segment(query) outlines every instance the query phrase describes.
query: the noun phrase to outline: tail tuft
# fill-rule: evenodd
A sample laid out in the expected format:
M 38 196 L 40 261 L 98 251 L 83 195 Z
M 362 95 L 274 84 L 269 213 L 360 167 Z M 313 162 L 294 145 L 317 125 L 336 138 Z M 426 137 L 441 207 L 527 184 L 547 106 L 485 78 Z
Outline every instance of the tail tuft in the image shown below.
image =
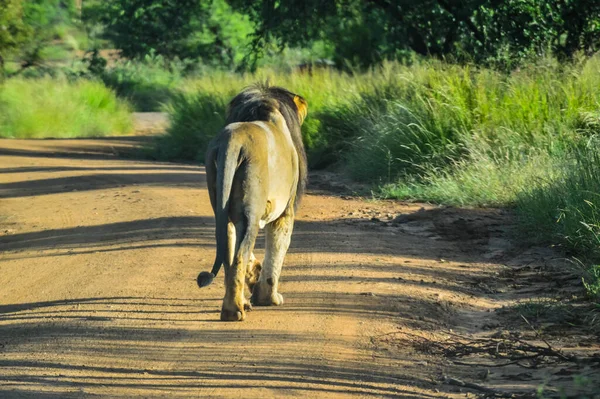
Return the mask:
M 207 286 L 211 284 L 215 276 L 213 273 L 207 272 L 202 272 L 198 275 L 197 279 L 197 283 L 200 288 Z

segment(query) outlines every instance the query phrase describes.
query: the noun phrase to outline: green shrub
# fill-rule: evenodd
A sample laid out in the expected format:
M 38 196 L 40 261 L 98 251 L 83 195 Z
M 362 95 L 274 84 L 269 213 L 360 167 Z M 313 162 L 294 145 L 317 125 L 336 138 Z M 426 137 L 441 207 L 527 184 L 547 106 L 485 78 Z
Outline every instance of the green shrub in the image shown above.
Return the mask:
M 131 102 L 137 111 L 159 111 L 178 92 L 182 83 L 183 73 L 186 67 L 185 63 L 176 61 L 168 62 L 161 56 L 148 55 L 141 61 L 125 61 L 103 71 L 100 76 L 106 85 L 114 89 L 120 97 L 125 98 Z
M 70 82 L 64 79 L 55 80 L 45 78 L 41 79 L 10 79 L 0 86 L 0 138 L 42 138 L 93 137 L 129 133 L 133 127 L 128 104 L 116 98 L 115 94 L 99 82 L 83 81 Z
M 170 115 L 170 126 L 166 135 L 157 138 L 153 156 L 159 159 L 171 160 L 175 159 L 204 161 L 204 154 L 208 143 L 224 125 L 225 120 L 223 111 L 227 104 L 225 96 L 177 94 L 172 100 L 168 107 Z

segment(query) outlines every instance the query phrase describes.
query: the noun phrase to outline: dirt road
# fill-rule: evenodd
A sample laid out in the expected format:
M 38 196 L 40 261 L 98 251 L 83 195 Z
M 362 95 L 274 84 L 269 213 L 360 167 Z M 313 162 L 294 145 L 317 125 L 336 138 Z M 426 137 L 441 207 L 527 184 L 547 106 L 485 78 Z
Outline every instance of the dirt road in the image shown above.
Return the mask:
M 199 271 L 209 270 L 214 256 L 213 220 L 202 167 L 140 161 L 118 157 L 139 142 L 139 138 L 102 140 L 0 141 L 0 397 L 245 397 L 332 397 L 463 398 L 482 391 L 443 383 L 445 375 L 494 389 L 534 392 L 541 383 L 558 390 L 573 377 L 552 377 L 558 369 L 534 371 L 517 379 L 508 368 L 466 367 L 454 362 L 435 349 L 434 342 L 456 335 L 476 337 L 504 330 L 502 315 L 495 311 L 522 297 L 548 291 L 542 279 L 524 288 L 507 277 L 507 270 L 522 270 L 524 266 L 547 261 L 552 255 L 529 252 L 507 261 L 511 246 L 504 236 L 506 215 L 496 211 L 439 211 L 393 202 L 374 202 L 317 192 L 325 180 L 319 179 L 299 211 L 291 248 L 283 269 L 281 291 L 286 301 L 283 307 L 255 308 L 243 323 L 218 322 L 224 282 L 220 275 L 212 286 L 200 290 L 194 281 Z M 576 374 L 594 373 L 593 369 L 581 367 Z M 262 257 L 264 242 L 260 238 L 258 256 Z M 597 350 L 594 342 L 585 350 Z

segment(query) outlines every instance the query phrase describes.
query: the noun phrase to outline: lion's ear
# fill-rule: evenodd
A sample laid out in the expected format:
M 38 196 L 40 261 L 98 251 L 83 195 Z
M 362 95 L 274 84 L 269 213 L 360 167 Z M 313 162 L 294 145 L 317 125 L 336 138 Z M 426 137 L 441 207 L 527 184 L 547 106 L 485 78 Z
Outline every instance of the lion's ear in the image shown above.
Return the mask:
M 298 111 L 298 116 L 300 120 L 300 124 L 302 124 L 307 115 L 308 111 L 308 105 L 305 99 L 300 96 L 296 95 L 293 100 L 297 107 Z

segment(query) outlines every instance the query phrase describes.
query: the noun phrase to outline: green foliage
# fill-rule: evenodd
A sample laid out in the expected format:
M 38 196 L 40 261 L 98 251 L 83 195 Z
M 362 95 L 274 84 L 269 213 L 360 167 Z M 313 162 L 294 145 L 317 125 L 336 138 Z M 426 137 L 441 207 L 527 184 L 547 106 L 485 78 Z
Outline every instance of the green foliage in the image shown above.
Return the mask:
M 96 48 L 87 54 L 90 56 L 85 58 L 88 64 L 88 69 L 90 73 L 96 76 L 102 75 L 105 72 L 107 64 L 107 60 L 100 56 L 99 52 Z
M 582 277 L 582 281 L 588 295 L 593 299 L 600 301 L 600 265 L 594 265 L 589 268 L 587 277 Z
M 501 181 L 502 171 L 496 176 L 492 171 L 497 167 L 527 171 L 533 178 L 537 169 L 565 155 L 584 138 L 597 132 L 600 125 L 598 114 L 600 60 L 593 59 L 568 68 L 558 66 L 551 60 L 541 60 L 539 64 L 508 75 L 485 69 L 453 66 L 437 62 L 421 62 L 411 66 L 389 63 L 367 72 L 353 75 L 325 70 L 309 74 L 280 74 L 261 71 L 255 74 L 237 75 L 224 73 L 184 80 L 182 86 L 202 99 L 217 95 L 223 104 L 245 85 L 269 78 L 272 83 L 282 85 L 305 96 L 309 103 L 309 114 L 303 132 L 313 166 L 325 166 L 339 162 L 357 179 L 375 182 L 393 182 L 400 178 L 417 183 L 419 179 L 439 182 L 480 175 L 496 178 L 498 187 L 509 185 L 511 180 Z M 503 190 L 505 192 L 491 203 L 514 202 L 514 191 Z M 175 112 L 195 113 L 180 106 Z M 481 182 L 475 182 L 473 189 L 481 186 Z M 199 117 L 197 124 L 204 123 Z
M 86 78 L 93 79 L 94 77 L 89 70 L 89 64 L 84 60 L 75 60 L 68 64 L 64 63 L 59 65 L 54 65 L 45 63 L 28 67 L 17 71 L 13 74 L 15 77 L 31 79 L 50 78 L 63 80 L 71 80 L 71 81 L 82 78 Z
M 561 242 L 566 248 L 574 253 L 585 254 L 587 258 L 600 259 L 600 210 L 598 206 L 600 202 L 600 148 L 597 140 L 592 140 L 583 148 L 576 149 L 573 156 L 564 160 L 560 166 L 562 172 L 552 179 L 542 180 L 528 187 L 524 187 L 517 197 L 517 203 L 523 224 L 528 231 L 537 233 L 538 239 L 547 241 L 551 240 Z
M 179 90 L 182 83 L 183 75 L 187 66 L 185 62 L 175 61 L 168 62 L 161 55 L 148 55 L 139 61 L 122 61 L 112 67 L 102 70 L 99 75 L 106 85 L 114 89 L 118 95 L 129 100 L 134 106 L 137 111 L 159 111 Z
M 209 142 L 224 125 L 225 120 L 223 111 L 227 105 L 223 97 L 211 95 L 189 95 L 181 93 L 175 96 L 169 106 L 170 118 L 170 125 L 167 135 L 159 137 L 155 147 L 154 156 L 159 159 L 183 159 L 203 161 L 205 150 Z
M 514 197 L 515 191 L 505 189 L 512 184 L 508 179 L 502 180 L 503 172 L 493 173 L 496 164 L 535 175 L 535 168 L 549 161 L 547 156 L 562 156 L 581 136 L 581 132 L 591 132 L 599 94 L 594 85 L 600 82 L 595 75 L 600 63 L 593 61 L 562 71 L 550 61 L 507 76 L 490 70 L 451 66 L 434 62 L 416 64 L 411 67 L 395 67 L 385 73 L 394 76 L 386 83 L 377 80 L 363 88 L 360 96 L 353 101 L 350 107 L 337 109 L 322 121 L 323 134 L 333 139 L 334 146 L 327 144 L 326 153 L 336 154 L 341 146 L 347 168 L 355 178 L 368 181 L 394 182 L 399 178 L 407 177 L 402 184 L 385 188 L 388 195 L 424 195 L 419 181 L 429 181 L 428 188 L 445 186 L 450 198 L 478 199 L 477 204 L 497 204 Z M 481 195 L 482 188 L 488 186 L 479 181 L 468 181 L 477 176 L 496 180 L 488 189 L 497 191 L 499 195 L 488 195 L 489 203 Z M 448 182 L 459 182 L 474 189 L 468 196 L 465 187 L 452 187 Z M 444 199 L 444 194 L 439 190 L 437 196 L 430 192 L 425 199 Z M 586 129 L 577 130 L 586 114 L 590 124 Z M 411 194 L 416 187 L 420 187 L 418 192 Z
M 171 0 L 152 1 L 146 0 L 128 0 L 116 2 L 93 2 L 85 7 L 83 19 L 90 27 L 99 24 L 103 27 L 101 36 L 111 40 L 117 48 L 121 49 L 124 56 L 128 58 L 142 58 L 148 54 L 157 54 L 169 59 L 184 58 L 202 59 L 205 64 L 232 68 L 242 61 L 250 42 L 248 38 L 253 33 L 253 26 L 248 17 L 236 12 L 223 0 L 212 0 L 208 1 L 192 0 L 179 1 Z
M 82 36 L 77 27 L 76 14 L 73 0 L 42 0 L 20 1 L 5 0 L 0 2 L 0 69 L 2 69 L 3 57 L 12 61 L 8 76 L 22 73 L 30 68 L 37 68 L 48 69 L 51 64 L 57 65 L 70 58 L 72 59 L 75 51 L 79 49 Z
M 20 45 L 29 39 L 31 31 L 24 21 L 22 3 L 20 0 L 0 0 L 0 81 L 4 78 L 4 72 L 5 60 L 8 54 L 18 49 Z
M 234 11 L 224 0 L 211 0 L 207 8 L 205 20 L 197 22 L 201 29 L 192 37 L 197 47 L 197 55 L 208 65 L 220 67 L 234 68 L 242 63 L 250 44 L 250 37 L 254 31 L 252 24 L 247 16 Z
M 100 83 L 80 80 L 75 82 L 46 78 L 38 80 L 26 79 L 9 79 L 0 89 L 0 138 L 93 137 L 129 133 L 133 127 L 129 107 Z
M 328 38 L 335 47 L 335 57 L 340 65 L 349 60 L 357 65 L 370 65 L 385 59 L 406 59 L 408 51 L 440 58 L 464 59 L 511 68 L 522 59 L 549 50 L 560 58 L 569 58 L 579 51 L 591 54 L 600 48 L 600 3 L 594 0 L 512 0 L 500 2 L 493 0 L 470 0 L 466 1 L 430 0 L 421 1 L 407 0 L 398 1 L 378 0 L 369 1 L 351 0 L 296 0 L 283 2 L 230 0 L 234 7 L 248 14 L 258 24 L 253 44 L 256 51 L 261 50 L 275 37 L 281 45 L 304 46 L 314 40 Z
M 59 46 L 54 46 L 50 43 L 56 39 L 65 39 L 67 26 L 71 24 L 71 19 L 74 14 L 74 2 L 61 0 L 32 0 L 23 2 L 24 18 L 24 23 L 31 29 L 32 33 L 27 42 L 23 43 L 20 47 L 20 56 L 24 67 L 36 65 L 47 59 L 60 59 L 66 57 L 67 50 Z
M 412 63 L 415 54 L 463 62 L 473 62 L 509 70 L 541 54 L 551 54 L 562 60 L 572 59 L 579 53 L 588 55 L 600 50 L 600 2 L 593 0 L 512 0 L 500 2 L 493 0 L 450 1 L 446 0 L 402 1 L 376 0 L 294 0 L 285 2 L 232 0 L 161 0 L 85 1 L 81 21 L 72 0 L 34 0 L 28 1 L 2 0 L 0 18 L 5 19 L 0 40 L 0 54 L 6 54 L 9 49 L 18 49 L 22 63 L 26 66 L 39 64 L 46 60 L 59 61 L 76 50 L 88 50 L 107 44 L 97 38 L 107 39 L 128 58 L 141 58 L 153 52 L 168 58 L 195 59 L 213 67 L 241 69 L 263 65 L 262 58 L 278 64 L 277 54 L 286 49 L 312 49 L 301 62 L 313 60 L 320 57 L 333 58 L 339 67 L 367 67 L 388 59 Z
M 554 168 L 554 160 L 548 155 L 531 156 L 525 161 L 506 161 L 495 160 L 483 154 L 469 156 L 459 161 L 452 162 L 448 168 L 427 168 L 419 175 L 410 176 L 391 184 L 385 185 L 381 188 L 380 192 L 384 197 L 418 201 L 422 201 L 459 206 L 513 206 L 519 193 L 536 181 L 550 178 L 558 173 Z
M 141 57 L 152 52 L 169 57 L 186 57 L 192 55 L 193 50 L 190 46 L 189 39 L 196 29 L 194 22 L 196 18 L 200 18 L 206 11 L 200 0 L 162 0 L 158 1 L 142 0 L 122 0 L 124 1 L 96 2 L 85 8 L 84 18 L 88 21 L 97 21 L 104 25 L 104 35 L 111 40 L 122 52 L 125 57 Z

